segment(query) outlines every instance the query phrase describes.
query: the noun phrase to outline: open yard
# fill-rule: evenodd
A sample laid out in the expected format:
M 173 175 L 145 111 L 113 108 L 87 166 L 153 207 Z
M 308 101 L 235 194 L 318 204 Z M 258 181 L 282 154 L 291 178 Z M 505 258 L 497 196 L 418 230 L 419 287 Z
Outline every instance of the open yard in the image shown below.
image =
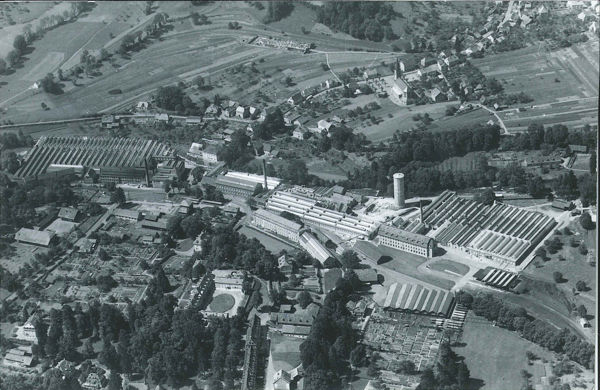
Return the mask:
M 550 376 L 542 369 L 528 365 L 525 353 L 529 350 L 542 359 L 552 360 L 552 353 L 520 337 L 514 332 L 494 326 L 483 318 L 469 313 L 463 327 L 462 346 L 452 348 L 456 353 L 464 357 L 471 374 L 470 388 L 464 390 L 497 390 L 520 389 L 524 383 L 521 374 L 521 370 L 526 370 L 535 377 L 530 378 L 532 384 L 540 383 L 540 376 Z
M 378 248 L 381 253 L 386 256 L 391 256 L 391 260 L 381 264 L 382 267 L 390 269 L 438 287 L 449 289 L 454 286 L 454 282 L 448 279 L 443 279 L 435 275 L 422 272 L 417 268 L 427 260 L 426 258 L 383 246 L 379 245 Z M 453 275 L 448 274 L 449 279 L 453 277 Z

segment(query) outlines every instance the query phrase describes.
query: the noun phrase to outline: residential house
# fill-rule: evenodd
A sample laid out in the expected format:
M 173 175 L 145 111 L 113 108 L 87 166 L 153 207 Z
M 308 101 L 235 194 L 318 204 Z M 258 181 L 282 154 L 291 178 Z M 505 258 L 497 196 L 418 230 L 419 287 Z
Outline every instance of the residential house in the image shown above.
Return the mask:
M 243 119 L 248 117 L 249 116 L 249 112 L 247 107 L 242 106 L 238 106 L 236 109 L 236 116 Z
M 221 107 L 217 105 L 213 104 L 212 104 L 208 106 L 205 112 L 205 115 L 208 116 L 215 117 L 219 115 L 221 111 Z
M 330 129 L 333 125 L 332 123 L 326 120 L 320 120 L 317 125 L 320 130 L 322 131 L 324 130 L 329 131 Z
M 297 105 L 303 101 L 303 96 L 301 92 L 297 92 L 289 98 L 287 102 L 292 105 Z
M 304 139 L 304 132 L 298 127 L 293 130 L 292 137 L 297 139 L 302 140 Z
M 78 209 L 70 207 L 62 207 L 59 212 L 58 214 L 58 218 L 62 219 L 67 221 L 74 222 L 79 218 L 80 214 Z
M 149 103 L 145 101 L 141 101 L 137 103 L 136 108 L 137 111 L 147 111 L 149 107 Z
M 205 165 L 216 164 L 218 161 L 218 150 L 216 146 L 212 145 L 207 145 L 202 151 L 201 153 L 203 161 Z

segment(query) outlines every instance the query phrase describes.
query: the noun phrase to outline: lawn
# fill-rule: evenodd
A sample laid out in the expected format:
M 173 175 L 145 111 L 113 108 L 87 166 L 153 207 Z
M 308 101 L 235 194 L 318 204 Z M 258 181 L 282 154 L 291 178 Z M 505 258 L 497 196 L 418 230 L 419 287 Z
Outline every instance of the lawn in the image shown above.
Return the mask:
M 304 340 L 297 338 L 285 336 L 277 334 L 271 334 L 270 337 L 271 341 L 270 345 L 270 349 L 275 369 L 276 370 L 282 369 L 286 371 L 296 367 L 300 362 L 300 345 Z
M 216 313 L 223 313 L 229 310 L 234 306 L 235 302 L 235 298 L 228 294 L 221 294 L 215 296 L 209 305 L 209 310 Z
M 429 265 L 430 268 L 438 271 L 451 273 L 455 274 L 464 275 L 469 271 L 469 267 L 465 265 L 449 260 L 442 260 L 436 261 Z
M 469 313 L 464 325 L 462 340 L 464 346 L 452 348 L 457 354 L 464 357 L 471 374 L 471 385 L 468 390 L 497 390 L 520 389 L 524 383 L 520 373 L 524 369 L 535 375 L 540 370 L 534 370 L 533 366 L 529 366 L 525 355 L 526 351 L 531 351 L 539 357 L 552 360 L 552 353 L 520 337 L 514 332 L 494 326 L 483 318 Z M 533 383 L 539 378 L 531 378 Z

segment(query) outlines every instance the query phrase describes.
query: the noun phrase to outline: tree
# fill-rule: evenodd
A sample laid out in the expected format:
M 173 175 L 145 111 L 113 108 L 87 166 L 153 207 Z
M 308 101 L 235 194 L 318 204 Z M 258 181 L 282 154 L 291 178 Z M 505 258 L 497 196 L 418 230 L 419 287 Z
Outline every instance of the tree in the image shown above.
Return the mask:
M 588 289 L 588 288 L 585 281 L 580 280 L 576 282 L 576 287 L 577 291 L 587 291 Z
M 351 351 L 350 356 L 350 361 L 353 366 L 357 367 L 361 367 L 365 365 L 366 361 L 366 349 L 364 345 L 363 344 L 359 344 Z
M 495 200 L 495 196 L 494 192 L 491 188 L 487 188 L 475 196 L 475 200 L 482 203 L 486 205 L 492 205 Z
M 340 260 L 342 264 L 345 268 L 354 269 L 359 268 L 360 264 L 360 260 L 355 252 L 351 250 L 348 250 L 344 251 L 340 259 Z
M 48 93 L 55 94 L 59 94 L 63 91 L 62 90 L 60 86 L 56 81 L 54 76 L 52 73 L 48 73 L 41 81 L 40 83 L 43 91 Z
M 117 203 L 118 205 L 122 205 L 126 203 L 126 197 L 123 189 L 119 187 L 118 187 L 111 193 L 110 198 L 111 203 Z
M 585 306 L 582 304 L 577 307 L 577 314 L 582 318 L 586 318 L 587 314 L 587 310 Z
M 6 71 L 8 67 L 7 64 L 5 60 L 0 58 L 0 74 L 4 74 Z
M 17 35 L 14 40 L 13 45 L 14 48 L 17 52 L 22 54 L 25 50 L 27 46 L 27 43 L 23 35 Z
M 99 253 L 98 251 L 99 258 L 103 261 L 107 261 L 111 259 L 111 257 L 106 251 L 104 248 L 100 248 Z
M 302 309 L 304 309 L 312 302 L 312 298 L 309 292 L 305 290 L 303 290 L 298 294 L 297 299 L 298 302 Z
M 402 374 L 411 374 L 415 372 L 416 368 L 415 364 L 412 361 L 408 360 L 403 360 L 398 363 L 398 368 L 397 366 L 396 372 Z
M 165 180 L 163 184 L 163 188 L 165 192 L 166 193 L 168 194 L 170 192 L 171 188 L 171 184 L 170 180 Z
M 589 168 L 590 172 L 592 175 L 596 173 L 597 157 L 596 151 L 591 151 L 590 153 Z M 0 70 L 0 72 L 1 74 L 2 72 Z
M 553 273 L 553 278 L 556 283 L 561 283 L 563 280 L 563 274 L 561 272 L 557 271 L 556 271 L 554 272 Z
M 19 53 L 15 50 L 12 50 L 7 54 L 6 59 L 7 63 L 10 68 L 14 68 L 14 67 L 18 62 L 20 58 L 20 57 Z
M 111 370 L 109 377 L 108 384 L 108 390 L 121 390 L 122 388 L 122 380 L 121 375 L 116 372 L 115 370 Z
M 586 212 L 585 212 L 580 216 L 579 221 L 582 227 L 587 230 L 591 230 L 595 229 L 595 225 L 591 219 L 591 215 Z

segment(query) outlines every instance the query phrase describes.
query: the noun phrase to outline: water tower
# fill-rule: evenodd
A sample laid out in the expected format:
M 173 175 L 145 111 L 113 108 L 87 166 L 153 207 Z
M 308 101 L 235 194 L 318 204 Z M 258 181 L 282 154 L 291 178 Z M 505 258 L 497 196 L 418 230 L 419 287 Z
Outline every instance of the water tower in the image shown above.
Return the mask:
M 395 206 L 399 208 L 405 208 L 405 201 L 404 178 L 404 173 L 394 173 L 393 176 L 394 196 Z

